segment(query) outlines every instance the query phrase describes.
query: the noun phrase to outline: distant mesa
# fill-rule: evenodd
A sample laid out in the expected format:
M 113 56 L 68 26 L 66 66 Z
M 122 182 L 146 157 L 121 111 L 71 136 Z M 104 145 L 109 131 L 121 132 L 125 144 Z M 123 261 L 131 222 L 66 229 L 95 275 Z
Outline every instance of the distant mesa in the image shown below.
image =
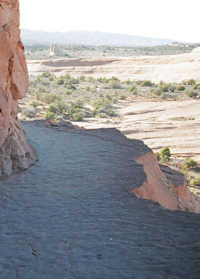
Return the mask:
M 28 44 L 36 45 L 34 44 L 51 45 L 80 45 L 101 46 L 105 45 L 112 46 L 142 46 L 146 47 L 153 46 L 159 46 L 164 45 L 171 44 L 175 41 L 172 40 L 147 37 L 129 35 L 113 33 L 102 32 L 76 31 L 68 32 L 64 33 L 60 32 L 31 31 L 32 30 L 22 29 L 22 38 L 26 46 Z

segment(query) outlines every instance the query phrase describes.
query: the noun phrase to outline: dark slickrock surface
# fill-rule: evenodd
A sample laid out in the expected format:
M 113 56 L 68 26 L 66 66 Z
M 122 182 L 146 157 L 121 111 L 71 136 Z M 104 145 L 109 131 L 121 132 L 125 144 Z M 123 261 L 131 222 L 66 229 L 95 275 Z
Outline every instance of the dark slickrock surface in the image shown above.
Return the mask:
M 35 166 L 24 172 L 0 181 L 0 279 L 7 279 L 113 279 L 175 279 L 179 278 L 196 279 L 200 278 L 200 215 L 186 212 L 167 210 L 153 202 L 137 198 L 128 191 L 138 187 L 145 181 L 146 177 L 142 167 L 133 158 L 151 151 L 139 141 L 130 141 L 114 129 L 94 131 L 80 130 L 70 130 L 66 132 L 45 128 L 44 124 L 37 122 L 23 123 L 33 146 L 37 148 L 39 159 Z

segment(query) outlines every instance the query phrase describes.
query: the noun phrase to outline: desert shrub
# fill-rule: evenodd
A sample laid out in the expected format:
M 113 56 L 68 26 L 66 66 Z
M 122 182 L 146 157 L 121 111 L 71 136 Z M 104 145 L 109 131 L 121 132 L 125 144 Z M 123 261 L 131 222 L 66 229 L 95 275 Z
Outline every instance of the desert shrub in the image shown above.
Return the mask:
M 196 83 L 197 82 L 193 79 L 191 79 L 187 81 L 187 84 L 190 85 L 195 85 Z
M 162 91 L 166 93 L 170 91 L 170 89 L 171 85 L 169 84 L 163 84 L 162 88 L 161 86 Z
M 47 78 L 51 77 L 51 73 L 49 72 L 46 72 L 42 73 L 41 77 L 43 78 Z
M 45 93 L 47 94 L 42 94 L 41 98 L 41 102 L 42 101 L 47 104 L 49 104 L 53 103 L 57 101 L 62 101 L 63 99 L 64 98 L 60 95 L 55 93 Z
M 29 108 L 25 108 L 22 112 L 22 114 L 24 117 L 33 118 L 36 114 L 36 112 L 34 108 L 32 107 L 27 107 Z
M 88 77 L 87 80 L 88 82 L 95 83 L 97 81 L 92 77 Z
M 42 93 L 46 92 L 45 91 L 45 88 L 43 86 L 39 86 L 37 90 L 37 92 Z
M 185 89 L 186 89 L 184 85 L 179 85 L 177 88 L 178 91 L 185 91 Z
M 107 114 L 103 113 L 98 113 L 98 117 L 101 118 L 106 118 L 107 116 Z
M 91 92 L 91 90 L 90 86 L 88 86 L 84 89 L 89 92 L 90 90 Z
M 59 78 L 56 80 L 56 84 L 59 85 L 63 85 L 64 83 L 64 79 L 63 78 Z
M 197 167 L 198 166 L 198 162 L 191 158 L 187 158 L 184 163 L 183 165 L 184 169 L 192 169 Z
M 131 85 L 133 83 L 129 80 L 131 79 L 127 79 L 124 83 L 128 85 Z
M 128 98 L 124 95 L 121 95 L 120 98 L 120 100 L 126 100 Z
M 198 84 L 194 84 L 192 88 L 194 90 L 198 90 L 200 87 L 200 85 Z
M 121 89 L 122 87 L 120 82 L 116 80 L 112 80 L 108 83 L 110 84 L 110 88 L 113 89 Z
M 67 111 L 69 119 L 75 121 L 83 121 L 84 119 L 84 117 L 85 115 L 83 110 L 77 107 L 76 107 L 72 104 L 70 108 L 69 106 Z
M 110 100 L 103 98 L 100 99 L 94 102 L 93 106 L 94 108 L 94 115 L 98 115 L 102 113 L 107 114 L 105 115 L 109 115 L 112 109 L 112 104 Z
M 162 89 L 159 87 L 155 89 L 154 88 L 153 93 L 154 95 L 159 96 L 162 94 Z
M 133 90 L 132 93 L 133 95 L 137 95 L 138 93 L 137 89 Z
M 110 100 L 111 101 L 112 101 L 112 97 L 108 94 L 106 94 L 106 99 Z
M 65 84 L 65 88 L 68 90 L 76 90 L 77 89 L 75 85 L 71 84 L 67 84 L 69 83 Z
M 77 108 L 82 108 L 84 104 L 84 102 L 82 100 L 78 99 L 76 100 L 73 102 L 72 101 L 72 105 L 71 103 L 72 107 Z
M 58 101 L 54 103 L 49 106 L 47 110 L 54 113 L 59 114 L 61 114 L 67 111 L 67 107 L 63 101 Z
M 47 110 L 44 116 L 45 121 L 46 120 L 55 119 L 56 118 L 56 114 L 55 113 L 48 110 Z
M 84 120 L 84 112 L 80 110 L 80 111 L 77 110 L 75 111 L 71 114 L 71 120 L 78 121 L 80 122 Z
M 41 81 L 41 77 L 39 76 L 35 79 L 35 83 L 40 83 Z
M 198 95 L 198 93 L 191 90 L 192 91 L 188 91 L 187 94 L 187 96 L 191 98 L 196 98 Z
M 110 81 L 116 81 L 120 82 L 120 81 L 117 77 L 113 76 L 110 78 Z
M 136 85 L 132 85 L 129 89 L 130 92 L 132 92 L 136 90 L 137 89 Z
M 52 76 L 50 76 L 49 79 L 49 81 L 54 81 L 54 77 Z
M 72 79 L 71 78 L 70 74 L 66 74 L 66 75 L 62 77 L 66 80 Z
M 156 153 L 158 161 L 161 161 L 163 163 L 167 163 L 169 160 L 171 156 L 171 153 L 169 147 L 165 147 L 159 152 L 161 153 Z
M 190 183 L 191 186 L 200 186 L 200 177 L 198 177 L 196 178 L 191 180 Z
M 85 82 L 86 81 L 86 77 L 85 76 L 81 76 L 79 79 L 81 80 L 79 81 Z
M 35 101 L 34 101 L 30 104 L 33 108 L 37 108 L 40 104 L 39 102 Z
M 79 79 L 73 78 L 71 76 L 71 78 L 67 80 L 68 85 L 69 84 L 74 84 L 72 85 L 79 84 Z
M 105 76 L 104 78 L 98 78 L 97 81 L 101 83 L 109 83 L 109 78 L 108 80 Z
M 116 114 L 113 110 L 109 110 L 108 113 L 109 116 L 111 117 L 115 117 L 116 115 Z
M 44 86 L 50 86 L 50 82 L 46 80 L 44 80 L 40 83 Z
M 72 93 L 72 91 L 68 89 L 65 91 L 66 96 L 67 95 L 71 95 Z
M 145 80 L 147 81 L 143 81 L 141 84 L 142 87 L 152 87 L 154 84 L 149 80 Z
M 170 88 L 170 92 L 172 92 L 172 93 L 176 91 L 176 86 L 172 84 L 171 84 Z

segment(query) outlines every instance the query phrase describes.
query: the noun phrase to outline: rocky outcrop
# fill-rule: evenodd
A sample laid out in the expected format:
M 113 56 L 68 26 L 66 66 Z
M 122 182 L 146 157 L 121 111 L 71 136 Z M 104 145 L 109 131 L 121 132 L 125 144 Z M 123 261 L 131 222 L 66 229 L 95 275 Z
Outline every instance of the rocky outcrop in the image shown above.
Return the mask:
M 24 46 L 20 39 L 19 20 L 19 0 L 1 0 L 0 3 L 0 76 L 0 176 L 5 175 L 9 175 L 19 170 L 27 169 L 30 165 L 34 163 L 37 157 L 36 151 L 31 146 L 27 144 L 24 132 L 17 118 L 18 110 L 18 100 L 24 97 L 28 88 L 28 74 L 24 52 Z
M 152 200 L 157 202 L 164 207 L 173 210 L 179 210 L 195 212 L 200 212 L 200 199 L 195 195 L 191 193 L 187 185 L 185 177 L 180 173 L 176 171 L 171 169 L 167 166 L 160 166 L 157 161 L 156 157 L 153 152 L 149 152 L 135 159 L 138 163 L 143 165 L 144 171 L 146 175 L 146 179 L 143 184 L 139 187 L 132 190 L 138 196 L 145 199 Z

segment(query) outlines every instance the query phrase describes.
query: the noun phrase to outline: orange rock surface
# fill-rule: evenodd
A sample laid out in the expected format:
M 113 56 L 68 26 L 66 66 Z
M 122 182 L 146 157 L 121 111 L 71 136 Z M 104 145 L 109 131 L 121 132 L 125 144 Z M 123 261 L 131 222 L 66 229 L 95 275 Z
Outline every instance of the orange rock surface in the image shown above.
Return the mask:
M 133 190 L 133 192 L 142 198 L 158 202 L 162 206 L 169 209 L 174 210 L 179 210 L 196 212 L 200 212 L 200 199 L 195 195 L 191 193 L 187 185 L 185 177 L 180 173 L 173 170 L 166 166 L 159 166 L 156 157 L 153 152 L 151 153 L 147 153 L 135 159 L 138 163 L 143 165 L 144 171 L 146 174 L 146 180 L 141 187 Z
M 0 176 L 5 175 L 9 175 L 19 170 L 25 169 L 35 162 L 37 156 L 36 152 L 26 141 L 25 135 L 17 117 L 18 109 L 18 100 L 24 97 L 28 88 L 28 74 L 23 44 L 20 39 L 19 20 L 19 0 L 0 0 Z

